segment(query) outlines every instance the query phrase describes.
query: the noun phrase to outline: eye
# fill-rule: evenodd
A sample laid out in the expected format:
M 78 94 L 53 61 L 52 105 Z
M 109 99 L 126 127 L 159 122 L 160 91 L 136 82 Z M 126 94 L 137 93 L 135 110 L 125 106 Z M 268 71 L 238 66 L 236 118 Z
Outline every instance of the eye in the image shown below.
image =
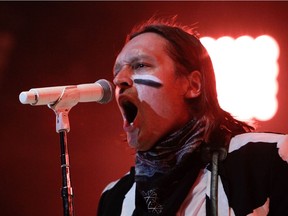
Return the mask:
M 136 64 L 132 65 L 132 67 L 134 70 L 138 70 L 148 66 L 147 64 L 143 63 L 134 63 Z

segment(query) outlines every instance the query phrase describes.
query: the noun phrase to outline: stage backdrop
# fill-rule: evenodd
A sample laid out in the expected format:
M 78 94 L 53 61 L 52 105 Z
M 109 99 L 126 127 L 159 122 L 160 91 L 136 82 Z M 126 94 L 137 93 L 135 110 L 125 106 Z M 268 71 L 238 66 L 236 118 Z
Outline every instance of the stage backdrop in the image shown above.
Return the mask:
M 248 35 L 255 37 L 267 33 L 276 39 L 280 47 L 278 85 L 278 112 L 269 122 L 259 122 L 259 130 L 284 132 L 288 132 L 287 96 L 288 70 L 287 61 L 287 38 L 288 2 L 282 2 L 166 2 L 94 2 L 0 2 L 0 80 L 1 90 L 0 171 L 0 216 L 62 216 L 60 155 L 59 133 L 56 133 L 55 114 L 46 106 L 21 105 L 17 97 L 21 91 L 26 91 L 31 88 L 95 82 L 100 79 L 112 80 L 112 70 L 115 57 L 123 44 L 126 34 L 132 26 L 154 15 L 165 16 L 178 15 L 178 20 L 187 25 L 195 23 L 201 36 L 208 36 L 216 38 L 226 35 L 233 37 Z M 74 200 L 75 216 L 91 216 L 96 215 L 98 201 L 102 190 L 110 182 L 122 176 L 133 165 L 134 153 L 125 143 L 122 130 L 122 121 L 114 101 L 106 105 L 94 103 L 82 103 L 73 108 L 69 114 L 71 130 L 68 134 L 68 142 L 70 157 L 72 184 L 75 196 Z

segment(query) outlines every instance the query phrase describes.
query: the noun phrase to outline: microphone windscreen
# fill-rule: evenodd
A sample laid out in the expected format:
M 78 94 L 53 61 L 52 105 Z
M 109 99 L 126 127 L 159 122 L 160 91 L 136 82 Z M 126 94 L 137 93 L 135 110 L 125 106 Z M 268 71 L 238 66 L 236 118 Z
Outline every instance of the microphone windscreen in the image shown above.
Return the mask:
M 108 81 L 104 79 L 101 79 L 96 82 L 96 83 L 100 84 L 103 89 L 103 96 L 101 100 L 99 101 L 98 102 L 98 103 L 105 104 L 109 102 L 113 99 L 114 92 L 114 88 L 113 84 Z

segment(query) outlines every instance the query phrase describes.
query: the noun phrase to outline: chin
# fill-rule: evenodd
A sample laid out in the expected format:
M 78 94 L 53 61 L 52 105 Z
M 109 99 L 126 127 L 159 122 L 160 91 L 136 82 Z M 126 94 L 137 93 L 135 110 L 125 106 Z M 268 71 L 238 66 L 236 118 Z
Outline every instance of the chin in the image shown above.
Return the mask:
M 144 143 L 139 141 L 135 147 L 136 150 L 139 151 L 148 151 L 155 145 L 150 142 L 146 142 Z
M 144 142 L 142 138 L 138 133 L 137 136 L 133 136 L 132 134 L 127 134 L 127 140 L 130 147 L 135 149 L 137 151 L 147 151 L 151 149 L 154 145 L 156 143 L 155 139 L 151 138 L 151 137 L 147 139 L 147 137 Z

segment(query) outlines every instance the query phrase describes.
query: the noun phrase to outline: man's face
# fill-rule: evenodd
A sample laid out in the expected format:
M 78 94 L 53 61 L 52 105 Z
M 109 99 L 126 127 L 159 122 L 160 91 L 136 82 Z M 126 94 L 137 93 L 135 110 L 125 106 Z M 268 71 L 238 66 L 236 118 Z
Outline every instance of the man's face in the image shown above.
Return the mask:
M 189 83 L 186 77 L 176 77 L 175 72 L 175 62 L 169 57 L 167 49 L 167 41 L 162 37 L 154 33 L 145 33 L 137 36 L 128 42 L 117 57 L 114 68 L 114 84 L 116 85 L 115 96 L 124 121 L 123 127 L 127 135 L 127 139 L 130 146 L 134 148 L 138 151 L 145 151 L 150 149 L 161 138 L 173 132 L 183 126 L 191 118 L 190 114 L 190 110 L 184 99 Z

